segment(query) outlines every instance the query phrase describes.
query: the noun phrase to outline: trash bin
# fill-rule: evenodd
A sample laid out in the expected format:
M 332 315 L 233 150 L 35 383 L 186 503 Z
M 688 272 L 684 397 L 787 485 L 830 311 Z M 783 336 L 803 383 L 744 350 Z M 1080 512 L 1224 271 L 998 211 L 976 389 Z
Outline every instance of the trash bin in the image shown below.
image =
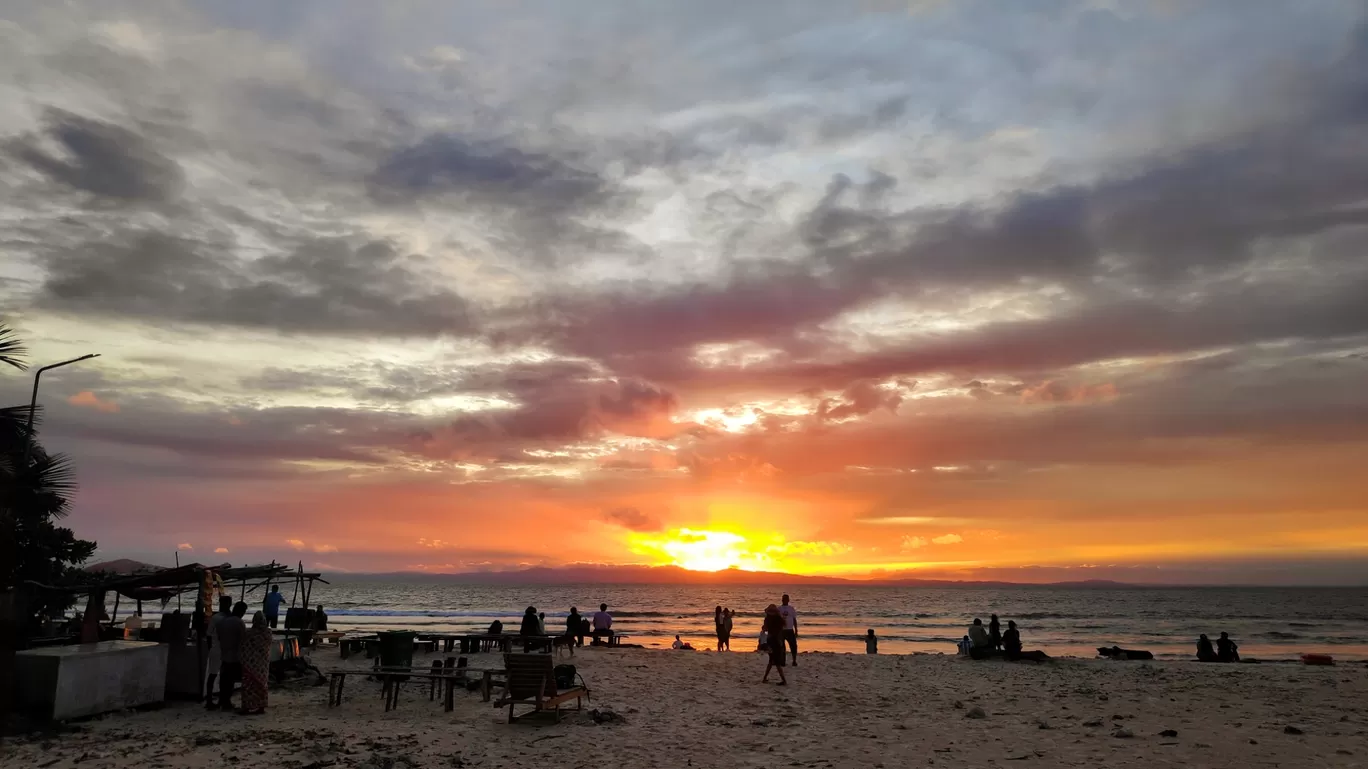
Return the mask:
M 412 667 L 414 644 L 417 634 L 412 631 L 386 631 L 378 634 L 379 642 L 380 663 L 383 668 L 408 668 Z

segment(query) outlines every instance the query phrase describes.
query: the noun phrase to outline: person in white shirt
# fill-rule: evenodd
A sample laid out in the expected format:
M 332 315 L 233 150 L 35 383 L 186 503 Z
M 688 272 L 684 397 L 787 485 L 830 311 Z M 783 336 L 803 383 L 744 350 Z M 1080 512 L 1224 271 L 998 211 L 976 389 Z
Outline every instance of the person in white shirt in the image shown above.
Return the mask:
M 672 647 L 675 650 L 693 650 L 693 647 L 687 643 L 682 641 L 679 635 L 676 635 Z
M 797 639 L 798 625 L 796 608 L 790 604 L 790 596 L 784 593 L 779 611 L 784 620 L 784 640 L 791 650 L 793 667 L 797 665 Z
M 600 604 L 600 610 L 593 615 L 592 620 L 592 636 L 596 641 L 601 635 L 611 639 L 614 634 L 612 627 L 612 617 L 607 610 L 607 603 Z

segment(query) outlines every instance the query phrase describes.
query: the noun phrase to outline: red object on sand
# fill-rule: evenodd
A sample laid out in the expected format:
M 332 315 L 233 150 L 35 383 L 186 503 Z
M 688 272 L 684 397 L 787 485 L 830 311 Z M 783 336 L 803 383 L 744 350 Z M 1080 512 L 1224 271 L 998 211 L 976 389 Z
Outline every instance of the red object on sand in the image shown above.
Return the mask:
M 1302 659 L 1303 663 L 1307 665 L 1326 666 L 1334 665 L 1333 659 L 1330 655 L 1322 654 L 1303 654 Z

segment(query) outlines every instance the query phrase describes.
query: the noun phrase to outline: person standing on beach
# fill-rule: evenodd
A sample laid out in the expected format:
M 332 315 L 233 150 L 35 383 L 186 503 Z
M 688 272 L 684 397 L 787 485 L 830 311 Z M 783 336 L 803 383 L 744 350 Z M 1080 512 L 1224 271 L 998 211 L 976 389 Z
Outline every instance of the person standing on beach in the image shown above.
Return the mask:
M 214 686 L 219 675 L 222 662 L 221 657 L 221 644 L 218 637 L 218 626 L 223 619 L 231 616 L 232 608 L 232 599 L 225 595 L 220 597 L 220 606 L 219 611 L 210 617 L 206 634 L 208 641 L 208 652 L 205 673 L 205 708 L 213 710 L 216 706 L 214 695 Z
M 242 670 L 241 659 L 242 646 L 247 629 L 243 619 L 247 609 L 247 604 L 241 601 L 233 606 L 232 614 L 222 619 L 217 628 L 220 645 L 220 684 L 219 709 L 225 711 L 233 710 L 231 697 L 241 677 Z
M 279 585 L 273 585 L 263 601 L 263 608 L 265 618 L 271 628 L 276 628 L 278 625 L 279 611 L 280 607 L 283 602 L 283 596 L 279 591 Z
M 989 641 L 992 649 L 996 650 L 1002 648 L 1002 638 L 1000 622 L 996 614 L 990 615 L 989 632 Z
M 782 604 L 778 609 L 784 621 L 784 627 L 780 638 L 789 645 L 792 653 L 793 665 L 797 666 L 797 636 L 798 632 L 797 611 L 790 603 L 790 597 L 787 593 L 781 597 Z
M 268 689 L 270 648 L 273 636 L 263 613 L 258 611 L 254 615 L 251 628 L 247 630 L 242 641 L 241 658 L 242 679 L 241 708 L 238 712 L 242 715 L 259 715 L 264 713 L 268 699 Z
M 765 673 L 762 679 L 762 683 L 767 683 L 768 677 L 772 669 L 777 670 L 780 679 L 779 685 L 787 685 L 787 680 L 784 672 L 785 662 L 785 628 L 786 622 L 779 608 L 771 603 L 765 610 L 763 634 L 767 636 L 769 645 L 769 651 Z
M 582 627 L 582 619 L 576 607 L 572 607 L 566 621 L 567 636 L 576 639 L 576 645 L 583 647 L 584 639 L 584 635 Z
M 716 648 L 718 652 L 722 651 L 723 645 L 723 609 L 719 604 L 715 609 L 715 614 L 714 618 L 715 622 Z
M 866 653 L 870 655 L 878 655 L 878 641 L 873 628 L 867 630 L 867 634 L 865 639 L 866 645 Z
M 721 648 L 730 651 L 730 638 L 733 628 L 733 611 L 728 608 L 723 610 Z

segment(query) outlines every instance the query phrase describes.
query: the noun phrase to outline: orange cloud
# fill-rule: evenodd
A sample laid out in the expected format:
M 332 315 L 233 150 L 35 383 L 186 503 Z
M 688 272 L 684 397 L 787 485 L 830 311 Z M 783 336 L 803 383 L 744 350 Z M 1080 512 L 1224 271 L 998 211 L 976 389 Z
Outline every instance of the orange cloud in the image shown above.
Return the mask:
M 79 407 L 88 408 L 105 413 L 116 413 L 120 411 L 118 404 L 110 400 L 102 400 L 91 391 L 86 390 L 69 397 L 66 402 Z
M 218 547 L 213 551 L 217 554 L 225 554 L 229 553 L 228 548 L 224 547 Z
M 188 543 L 181 543 L 177 545 L 177 550 L 193 550 L 192 544 Z
M 1065 382 L 1057 380 L 1047 380 L 1035 386 L 1029 386 L 1022 390 L 1020 398 L 1022 403 L 1075 403 L 1111 400 L 1118 396 L 1118 391 L 1114 383 L 1072 386 Z

